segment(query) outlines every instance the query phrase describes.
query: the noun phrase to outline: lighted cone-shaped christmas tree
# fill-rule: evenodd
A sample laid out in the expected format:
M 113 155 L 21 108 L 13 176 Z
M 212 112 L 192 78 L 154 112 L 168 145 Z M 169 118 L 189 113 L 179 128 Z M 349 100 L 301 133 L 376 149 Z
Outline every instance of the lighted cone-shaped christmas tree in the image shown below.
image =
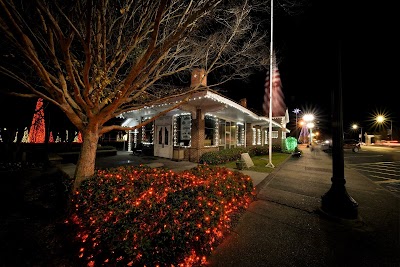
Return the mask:
M 82 135 L 80 131 L 78 134 L 78 143 L 82 143 L 83 141 Z
M 309 132 L 307 127 L 305 126 L 307 125 L 303 125 L 301 129 L 300 135 L 299 136 L 298 141 L 302 143 L 308 143 L 309 137 Z
M 29 141 L 29 132 L 27 127 L 25 127 L 24 132 L 24 134 L 22 140 L 23 143 L 28 143 Z
M 54 139 L 53 134 L 51 131 L 49 137 L 49 142 L 52 143 L 54 143 Z
M 39 98 L 36 105 L 35 111 L 29 133 L 29 142 L 32 143 L 44 143 L 45 141 L 45 125 L 44 114 L 43 103 L 43 99 Z
M 24 133 L 21 141 L 22 143 L 26 143 L 30 142 L 27 140 L 29 139 L 28 128 L 26 127 L 24 129 Z M 15 135 L 15 137 L 13 141 L 15 144 L 18 140 L 18 133 L 19 135 L 18 130 Z M 1 141 L 1 137 L 0 135 L 0 139 Z
M 82 143 L 82 136 L 81 132 L 78 132 L 78 133 L 74 139 L 74 142 L 78 143 Z

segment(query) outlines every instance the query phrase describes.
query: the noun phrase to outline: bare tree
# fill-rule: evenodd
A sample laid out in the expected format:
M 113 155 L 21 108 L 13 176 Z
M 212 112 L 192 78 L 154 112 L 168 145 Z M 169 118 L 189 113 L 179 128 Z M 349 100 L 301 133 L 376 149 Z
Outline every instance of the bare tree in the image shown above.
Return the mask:
M 217 85 L 231 79 L 247 77 L 255 68 L 262 68 L 268 64 L 268 44 L 264 43 L 267 35 L 261 30 L 256 20 L 251 17 L 253 11 L 260 7 L 250 0 L 238 1 L 208 0 L 121 0 L 117 1 L 99 0 L 78 0 L 74 1 L 46 0 L 19 1 L 15 0 L 0 0 L 0 28 L 11 46 L 6 55 L 19 61 L 5 60 L 0 68 L 2 73 L 22 84 L 27 91 L 10 92 L 23 97 L 40 97 L 59 107 L 82 134 L 83 143 L 76 169 L 74 187 L 78 188 L 81 182 L 94 174 L 96 151 L 99 137 L 104 133 L 114 130 L 125 130 L 130 129 L 119 125 L 104 126 L 106 122 L 124 112 L 140 109 L 147 105 L 162 103 L 172 97 L 187 95 L 181 102 L 134 128 L 137 128 L 187 101 L 191 93 L 200 88 L 166 86 L 167 77 L 187 77 L 192 68 L 197 67 L 205 69 L 207 74 L 218 71 L 220 75 Z

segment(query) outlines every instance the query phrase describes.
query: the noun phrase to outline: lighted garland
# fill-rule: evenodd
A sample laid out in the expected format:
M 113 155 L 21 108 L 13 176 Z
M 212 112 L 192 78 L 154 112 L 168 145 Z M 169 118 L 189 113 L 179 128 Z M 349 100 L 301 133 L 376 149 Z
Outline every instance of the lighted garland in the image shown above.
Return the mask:
M 264 144 L 268 144 L 268 139 L 269 141 L 268 136 L 268 131 L 266 130 L 264 130 Z
M 173 142 L 174 146 L 178 146 L 178 139 L 177 135 L 178 131 L 177 126 L 177 117 L 180 115 L 173 115 Z
M 256 145 L 256 140 L 257 136 L 256 133 L 256 129 L 254 128 L 252 128 L 252 135 L 253 133 L 252 140 L 252 144 L 255 145 Z
M 219 146 L 219 120 L 216 116 L 215 118 L 214 133 L 215 145 L 213 146 Z
M 261 129 L 257 129 L 256 132 L 257 130 L 257 145 L 261 145 Z

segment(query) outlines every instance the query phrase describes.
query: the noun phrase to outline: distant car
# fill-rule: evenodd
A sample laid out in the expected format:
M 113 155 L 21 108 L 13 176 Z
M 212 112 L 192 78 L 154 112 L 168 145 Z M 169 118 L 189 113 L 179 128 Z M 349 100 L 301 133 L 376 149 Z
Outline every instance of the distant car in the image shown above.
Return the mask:
M 343 149 L 350 149 L 354 152 L 356 153 L 360 151 L 361 147 L 361 143 L 358 141 L 354 139 L 344 139 L 343 142 Z M 332 144 L 330 140 L 328 140 L 321 144 L 321 149 L 326 152 L 331 153 L 332 151 Z
M 361 149 L 361 145 L 359 141 L 354 139 L 344 139 L 343 144 L 343 149 L 351 149 L 352 151 L 357 153 Z
M 331 140 L 326 140 L 320 144 L 321 150 L 326 152 L 330 152 L 331 148 Z

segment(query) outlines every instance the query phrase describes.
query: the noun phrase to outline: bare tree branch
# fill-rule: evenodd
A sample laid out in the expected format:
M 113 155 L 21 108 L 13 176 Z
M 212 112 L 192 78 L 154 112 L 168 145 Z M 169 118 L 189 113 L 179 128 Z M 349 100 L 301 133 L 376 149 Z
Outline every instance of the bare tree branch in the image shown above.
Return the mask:
M 268 36 L 260 27 L 261 20 L 253 15 L 268 7 L 263 0 L 229 0 L 123 0 L 119 1 L 99 0 L 78 0 L 74 1 L 52 0 L 34 0 L 30 1 L 10 0 L 0 0 L 0 31 L 8 42 L 9 50 L 1 49 L 2 53 L 16 55 L 1 62 L 0 73 L 16 80 L 24 87 L 24 91 L 13 93 L 28 97 L 27 91 L 58 106 L 83 135 L 84 141 L 95 143 L 99 134 L 115 129 L 120 129 L 120 125 L 104 126 L 105 122 L 125 112 L 170 99 L 188 92 L 194 92 L 201 88 L 170 84 L 170 80 L 188 81 L 192 68 L 204 68 L 207 74 L 218 76 L 219 80 L 215 82 L 214 87 L 232 79 L 244 79 L 257 70 L 267 66 L 269 53 Z M 82 148 L 85 152 L 93 150 L 93 144 L 85 144 Z M 88 174 L 92 169 L 77 171 L 77 176 Z M 288 3 L 284 7 L 291 7 Z

